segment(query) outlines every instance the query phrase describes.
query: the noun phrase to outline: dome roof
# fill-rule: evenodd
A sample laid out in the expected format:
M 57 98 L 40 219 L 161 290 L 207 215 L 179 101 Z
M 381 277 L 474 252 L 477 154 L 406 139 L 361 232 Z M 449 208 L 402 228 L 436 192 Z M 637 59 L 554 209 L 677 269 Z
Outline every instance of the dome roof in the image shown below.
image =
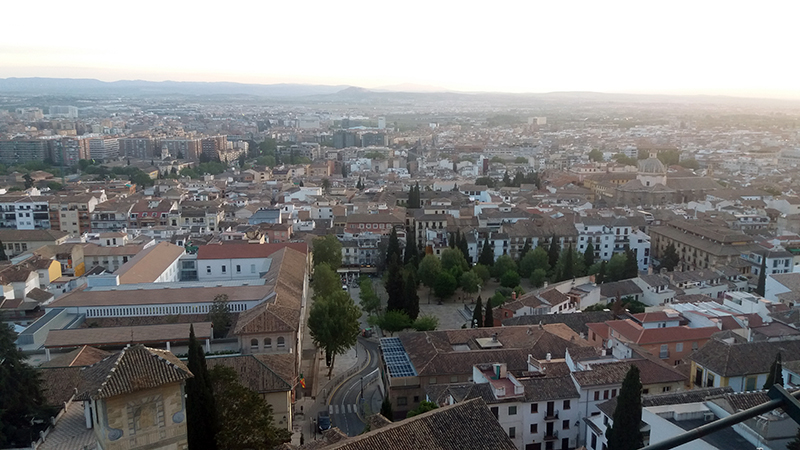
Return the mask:
M 639 173 L 658 174 L 665 174 L 667 171 L 664 165 L 659 159 L 654 157 L 651 157 L 644 160 L 638 162 L 638 169 Z

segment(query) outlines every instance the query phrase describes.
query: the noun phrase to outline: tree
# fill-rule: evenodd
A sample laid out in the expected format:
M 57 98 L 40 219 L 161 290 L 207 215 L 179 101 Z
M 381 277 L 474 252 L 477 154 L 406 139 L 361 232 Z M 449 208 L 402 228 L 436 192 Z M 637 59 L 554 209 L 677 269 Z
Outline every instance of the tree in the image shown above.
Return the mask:
M 588 156 L 591 161 L 600 162 L 604 161 L 603 152 L 597 149 L 594 149 L 589 152 Z
M 494 325 L 493 313 L 492 308 L 492 302 L 487 302 L 485 309 L 484 326 L 485 327 L 493 327 Z
M 442 270 L 441 263 L 438 257 L 432 254 L 427 254 L 420 262 L 418 270 L 418 275 L 421 282 L 430 289 L 433 289 L 434 285 Z
M 773 385 L 777 384 L 783 387 L 784 383 L 782 372 L 782 361 L 781 354 L 782 353 L 778 352 L 775 359 L 770 367 L 770 371 L 768 375 L 765 383 L 763 387 L 764 390 L 769 390 Z
M 606 261 L 602 261 L 599 268 L 595 281 L 597 284 L 601 284 L 605 282 L 606 276 L 607 267 L 607 263 Z
M 641 393 L 642 389 L 639 368 L 632 364 L 622 384 L 617 400 L 617 405 L 613 415 L 613 425 L 607 432 L 609 449 L 618 450 L 635 450 L 643 447 L 643 439 L 640 429 L 642 413 Z
M 483 309 L 482 300 L 480 296 L 478 296 L 473 312 L 472 325 L 471 323 L 472 328 L 479 327 L 483 326 Z
M 213 450 L 217 448 L 216 435 L 219 428 L 216 403 L 211 379 L 207 369 L 204 352 L 194 333 L 193 324 L 190 329 L 187 367 L 194 376 L 186 380 L 187 430 L 189 448 L 206 449 Z
M 330 378 L 334 365 L 336 355 L 344 353 L 356 344 L 360 328 L 359 319 L 362 313 L 348 294 L 340 289 L 338 289 L 312 304 L 308 319 L 308 327 L 313 341 L 316 346 L 323 349 L 332 356 L 328 377 Z
M 531 238 L 527 238 L 523 247 L 519 254 L 519 257 L 520 263 L 531 249 L 531 245 L 532 243 Z
M 550 269 L 547 251 L 540 247 L 537 247 L 525 255 L 521 260 L 519 264 L 519 271 L 520 276 L 525 278 L 530 277 L 533 272 L 537 269 L 542 269 L 546 272 Z
M 397 261 L 402 261 L 402 256 L 400 245 L 397 234 L 396 230 L 393 226 L 390 234 L 386 254 L 386 262 L 392 261 L 393 256 L 397 256 Z
M 458 233 L 459 237 L 457 248 L 459 249 L 467 262 L 468 268 L 472 266 L 472 260 L 469 254 L 469 247 L 468 242 L 465 235 L 459 231 Z
M 637 257 L 636 252 L 629 248 L 625 248 L 625 255 L 626 259 L 625 264 L 625 270 L 624 279 L 636 278 L 639 274 Z
M 766 254 L 761 256 L 761 263 L 757 285 L 755 293 L 762 297 L 765 295 L 766 275 L 767 268 L 766 263 L 767 258 Z
M 226 294 L 220 294 L 215 297 L 207 315 L 208 319 L 212 324 L 214 332 L 214 336 L 217 338 L 222 338 L 226 336 L 228 330 L 232 323 L 232 317 L 230 311 L 228 302 L 229 298 Z
M 347 177 L 349 172 L 348 171 L 347 166 L 346 164 L 342 164 L 342 171 L 341 169 L 342 176 L 345 180 Z
M 471 269 L 480 279 L 482 283 L 486 283 L 489 279 L 491 275 L 489 269 L 485 266 L 481 264 L 477 264 Z
M 512 184 L 512 182 L 507 170 L 506 170 L 503 177 L 503 185 L 506 186 L 511 186 Z
M 392 311 L 388 311 L 380 316 L 378 316 L 377 325 L 384 331 L 389 332 L 392 336 L 394 332 L 398 332 L 411 327 L 412 321 L 404 311 L 399 311 L 396 310 Z
M 387 311 L 398 310 L 405 310 L 404 291 L 404 282 L 403 267 L 400 263 L 400 256 L 396 253 L 386 253 L 391 255 L 391 258 L 388 262 L 384 286 L 388 295 L 387 306 Z
M 335 271 L 337 269 L 341 266 L 342 256 L 342 247 L 341 243 L 335 235 L 332 234 L 314 238 L 312 242 L 313 259 L 315 267 L 316 266 L 322 263 L 327 263 L 331 269 Z
M 225 449 L 246 450 L 244 449 L 265 450 L 272 449 L 283 443 L 291 441 L 291 433 L 285 428 L 276 426 L 273 422 L 273 411 L 271 405 L 264 400 L 257 392 L 251 390 L 240 383 L 238 374 L 233 368 L 222 365 L 218 365 L 208 371 L 213 385 L 219 418 L 219 430 L 215 437 L 218 447 Z
M 517 265 L 515 261 L 508 255 L 501 255 L 497 259 L 492 267 L 491 271 L 492 275 L 495 279 L 499 281 L 504 274 L 509 271 L 517 271 Z
M 574 252 L 571 243 L 568 248 L 562 256 L 563 258 L 563 264 L 561 264 L 561 269 L 559 272 L 559 280 L 567 280 L 575 278 L 574 263 L 575 263 L 574 256 Z M 561 262 L 561 258 L 559 262 Z
M 543 286 L 544 282 L 546 281 L 547 273 L 544 269 L 537 269 L 533 271 L 530 277 L 530 281 L 533 286 L 537 288 Z
M 606 268 L 606 272 L 604 278 L 604 282 L 611 282 L 618 281 L 624 279 L 625 271 L 626 257 L 621 254 L 614 254 L 608 262 Z
M 419 316 L 413 323 L 412 326 L 416 331 L 433 331 L 438 327 L 439 323 L 439 319 L 432 315 Z
M 403 260 L 404 265 L 412 264 L 414 267 L 418 267 L 419 263 L 419 252 L 417 247 L 412 241 L 408 241 L 404 249 Z
M 27 358 L 16 345 L 17 334 L 6 323 L 0 322 L 0 397 L 2 404 L 0 408 L 0 448 L 15 448 L 28 447 L 33 440 L 30 436 L 38 436 L 38 431 L 44 431 L 45 425 L 41 428 L 36 429 L 32 424 L 33 420 L 47 424 L 50 416 L 55 415 L 55 411 L 47 406 L 43 395 L 38 371 L 27 363 Z
M 384 398 L 384 399 L 381 406 L 380 414 L 390 421 L 393 419 L 393 415 L 392 406 L 391 402 L 388 396 Z
M 796 435 L 795 438 L 786 445 L 787 450 L 800 450 L 800 429 L 799 427 Z
M 322 188 L 324 193 L 327 194 L 330 192 L 331 183 L 329 179 L 328 178 L 324 178 L 322 181 L 321 186 Z
M 421 196 L 419 183 L 417 182 L 415 186 L 411 187 L 407 204 L 408 209 L 419 209 L 421 206 Z
M 659 260 L 660 262 L 659 268 L 665 268 L 669 271 L 673 271 L 680 261 L 680 258 L 673 243 L 670 243 L 666 248 L 663 254 Z
M 443 270 L 452 272 L 452 269 L 456 268 L 463 272 L 469 270 L 469 266 L 464 256 L 460 250 L 456 248 L 447 248 L 441 252 L 441 264 Z
M 583 256 L 584 263 L 584 267 L 589 268 L 593 266 L 595 260 L 594 251 L 594 247 L 591 241 L 588 243 Z
M 550 269 L 554 269 L 558 261 L 560 255 L 560 251 L 559 240 L 554 234 L 551 238 L 548 250 L 548 261 Z
M 33 187 L 34 183 L 34 182 L 30 174 L 27 173 L 23 175 L 24 185 L 25 189 L 29 189 Z
M 447 299 L 452 296 L 456 289 L 457 285 L 456 280 L 454 276 L 447 272 L 442 272 L 437 278 L 434 284 L 433 290 L 435 295 L 441 300 Z
M 469 271 L 462 274 L 460 281 L 460 286 L 463 292 L 470 294 L 478 293 L 481 282 L 481 279 L 476 275 L 474 271 Z
M 363 277 L 360 281 L 359 285 L 360 289 L 359 295 L 361 308 L 369 314 L 375 314 L 380 310 L 381 304 L 380 299 L 374 290 L 371 279 L 367 277 Z
M 423 400 L 420 403 L 418 407 L 409 411 L 405 417 L 409 418 L 438 408 L 437 404 L 432 402 Z
M 310 284 L 313 291 L 312 299 L 316 301 L 328 295 L 332 292 L 337 290 L 341 290 L 341 280 L 337 273 L 333 271 L 327 263 L 323 263 L 316 266 L 314 270 L 314 277 Z
M 404 278 L 404 292 L 403 296 L 404 304 L 404 309 L 411 321 L 416 320 L 419 314 L 419 299 L 417 291 L 417 286 L 418 286 L 415 273 L 413 270 L 406 270 Z
M 519 285 L 521 279 L 519 274 L 515 271 L 509 270 L 502 275 L 500 281 L 501 286 L 513 288 Z
M 488 235 L 487 235 L 482 246 L 480 254 L 479 253 L 478 263 L 486 267 L 491 267 L 494 263 L 494 252 L 492 248 L 489 243 Z

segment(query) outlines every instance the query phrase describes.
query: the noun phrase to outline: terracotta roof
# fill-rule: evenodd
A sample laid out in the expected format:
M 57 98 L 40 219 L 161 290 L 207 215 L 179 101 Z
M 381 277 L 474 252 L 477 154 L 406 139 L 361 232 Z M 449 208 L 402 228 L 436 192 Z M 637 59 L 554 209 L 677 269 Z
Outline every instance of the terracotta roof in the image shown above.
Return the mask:
M 191 324 L 180 323 L 176 324 L 125 327 L 103 328 L 83 328 L 59 330 L 52 330 L 48 333 L 44 346 L 48 348 L 69 347 L 87 345 L 123 345 L 131 343 L 149 343 L 176 342 L 188 341 Z M 206 339 L 212 336 L 212 324 L 208 322 L 194 324 L 195 332 L 198 339 Z
M 680 382 L 685 382 L 686 378 L 684 375 L 665 364 L 659 364 L 658 362 L 645 359 L 638 359 L 634 360 L 627 360 L 616 362 L 593 364 L 590 370 L 586 370 L 573 372 L 574 379 L 582 386 L 599 386 L 621 384 L 625 377 L 631 365 L 636 365 L 640 370 L 640 376 L 642 384 L 645 385 Z
M 232 356 L 210 356 L 206 359 L 209 369 L 219 365 L 229 367 L 236 371 L 242 384 L 252 390 L 259 393 L 292 391 L 294 385 L 294 377 L 287 379 L 283 378 L 277 371 L 272 369 L 269 364 L 264 358 L 260 358 L 255 355 L 234 355 Z M 288 354 L 279 356 L 287 356 L 294 361 L 294 355 Z
M 800 355 L 800 340 L 767 341 L 757 342 L 743 342 L 727 343 L 715 336 L 702 347 L 690 355 L 689 359 L 723 377 L 741 376 L 753 374 L 767 374 L 776 356 L 780 352 L 787 361 L 795 359 Z
M 43 395 L 46 403 L 49 405 L 63 407 L 63 404 L 71 399 L 75 393 L 75 388 L 80 385 L 82 367 L 76 366 L 71 367 L 44 367 L 39 370 Z
M 211 244 L 198 247 L 197 256 L 197 260 L 210 259 L 225 259 L 248 258 L 265 258 L 284 248 L 290 248 L 306 255 L 309 250 L 307 243 L 282 243 L 260 244 L 234 245 L 219 243 L 221 244 Z
M 44 302 L 54 297 L 54 294 L 47 291 L 41 289 L 37 287 L 38 288 L 34 288 L 26 294 L 26 298 L 30 298 L 30 299 L 40 303 Z
M 112 353 L 89 346 L 85 345 L 71 351 L 57 356 L 49 361 L 44 362 L 40 367 L 43 368 L 68 367 L 79 367 L 88 366 L 100 361 Z
M 41 229 L 27 230 L 5 229 L 0 229 L 0 241 L 6 242 L 14 242 L 25 241 L 29 242 L 44 241 L 57 241 L 61 239 L 66 238 L 69 234 L 65 232 L 57 230 L 45 230 Z
M 184 248 L 172 244 L 167 242 L 162 242 L 139 253 L 121 267 L 116 273 L 119 277 L 119 284 L 149 283 L 153 282 L 167 270 L 180 256 L 184 254 Z
M 307 448 L 347 450 L 372 450 L 376 449 L 415 450 L 516 450 L 516 446 L 482 400 L 475 399 L 436 409 L 402 421 L 394 422 L 383 427 L 355 437 L 342 439 L 330 445 L 314 445 Z
M 681 326 L 658 328 L 645 328 L 630 319 L 622 320 L 607 321 L 606 323 L 615 335 L 619 335 L 627 340 L 641 345 L 659 343 L 707 339 L 720 330 L 715 326 L 709 327 L 691 328 L 687 326 Z
M 595 322 L 603 322 L 614 319 L 613 313 L 609 311 L 586 311 L 581 313 L 528 315 L 513 317 L 502 321 L 503 326 L 526 325 L 537 325 L 541 322 L 543 325 L 555 323 L 562 323 L 566 325 L 576 333 L 588 334 L 588 324 Z
M 146 389 L 156 388 L 165 384 L 181 382 L 193 376 L 185 364 L 169 352 L 146 347 L 142 345 L 136 345 L 125 349 L 81 371 L 81 383 L 76 396 L 76 400 L 102 399 Z

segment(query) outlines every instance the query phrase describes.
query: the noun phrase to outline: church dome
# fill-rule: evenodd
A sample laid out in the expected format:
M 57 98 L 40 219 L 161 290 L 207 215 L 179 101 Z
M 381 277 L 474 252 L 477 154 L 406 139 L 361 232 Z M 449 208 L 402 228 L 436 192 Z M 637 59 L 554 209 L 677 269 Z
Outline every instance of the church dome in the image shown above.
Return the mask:
M 638 169 L 639 173 L 652 174 L 665 174 L 667 171 L 665 167 L 661 161 L 657 157 L 651 157 L 641 161 L 638 164 Z

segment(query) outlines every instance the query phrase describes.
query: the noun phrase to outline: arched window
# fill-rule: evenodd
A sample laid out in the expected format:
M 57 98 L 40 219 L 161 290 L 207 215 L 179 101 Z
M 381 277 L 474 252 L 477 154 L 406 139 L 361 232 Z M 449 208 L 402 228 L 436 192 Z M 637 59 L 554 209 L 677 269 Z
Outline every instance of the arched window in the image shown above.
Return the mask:
M 271 338 L 265 338 L 264 341 L 264 348 L 271 348 L 272 345 Z
M 258 348 L 258 340 L 256 339 L 251 339 L 251 345 L 250 343 L 251 349 L 252 350 L 257 350 Z
M 277 342 L 277 347 L 280 348 L 285 347 L 285 341 L 284 337 L 278 337 Z

